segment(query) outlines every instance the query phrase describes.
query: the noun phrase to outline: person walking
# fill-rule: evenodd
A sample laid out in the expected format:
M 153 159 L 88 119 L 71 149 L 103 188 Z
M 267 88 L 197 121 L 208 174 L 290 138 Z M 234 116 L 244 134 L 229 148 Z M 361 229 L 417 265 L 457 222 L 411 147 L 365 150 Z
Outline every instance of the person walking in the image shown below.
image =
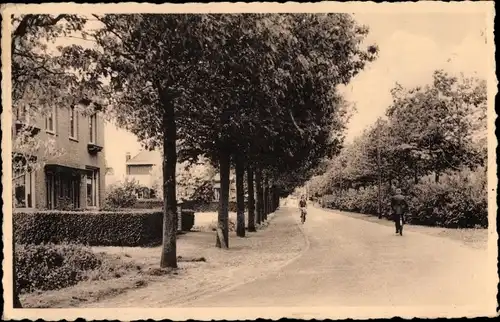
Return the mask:
M 405 222 L 405 214 L 408 208 L 408 204 L 407 204 L 406 199 L 402 194 L 402 190 L 398 188 L 395 195 L 391 199 L 391 206 L 393 218 L 394 222 L 395 220 L 396 234 L 400 233 L 401 237 L 403 233 L 403 226 Z
M 299 207 L 301 216 L 301 220 L 302 224 L 305 222 L 306 218 L 307 210 L 306 212 L 307 204 L 305 196 L 302 196 L 300 201 L 299 202 Z

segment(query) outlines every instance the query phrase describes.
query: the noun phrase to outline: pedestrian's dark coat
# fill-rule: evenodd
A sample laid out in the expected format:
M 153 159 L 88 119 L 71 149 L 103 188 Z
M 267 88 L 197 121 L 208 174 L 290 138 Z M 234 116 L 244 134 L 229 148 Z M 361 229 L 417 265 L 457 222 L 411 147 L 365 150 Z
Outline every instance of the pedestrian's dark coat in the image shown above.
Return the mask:
M 397 215 L 401 215 L 407 210 L 408 206 L 404 196 L 400 194 L 396 194 L 398 195 L 394 195 L 391 199 L 391 206 L 394 214 Z

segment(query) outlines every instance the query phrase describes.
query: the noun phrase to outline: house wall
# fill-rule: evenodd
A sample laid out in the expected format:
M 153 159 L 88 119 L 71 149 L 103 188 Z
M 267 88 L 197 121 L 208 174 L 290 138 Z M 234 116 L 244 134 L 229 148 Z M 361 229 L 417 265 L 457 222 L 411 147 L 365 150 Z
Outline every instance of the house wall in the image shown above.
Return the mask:
M 99 198 L 98 204 L 101 205 L 104 199 L 105 185 L 105 151 L 104 149 L 94 155 L 90 154 L 87 149 L 90 134 L 89 127 L 89 117 L 78 114 L 77 131 L 77 135 L 76 139 L 70 138 L 70 119 L 69 108 L 57 108 L 56 112 L 55 133 L 49 133 L 45 127 L 45 117 L 39 116 L 32 120 L 31 124 L 35 124 L 42 130 L 37 134 L 36 138 L 43 141 L 53 138 L 57 148 L 62 150 L 62 155 L 55 157 L 47 157 L 43 163 L 52 163 L 77 168 L 93 167 L 99 170 L 98 194 Z M 45 180 L 45 173 L 43 167 L 35 172 L 35 202 L 36 208 L 46 208 L 46 202 L 47 190 Z M 96 121 L 97 129 L 97 133 L 96 144 L 104 148 L 104 120 L 98 112 Z M 85 207 L 85 196 L 86 190 L 85 181 L 81 179 L 80 194 L 80 205 Z M 15 130 L 13 134 L 15 137 Z
M 127 165 L 127 178 L 130 180 L 135 180 L 141 185 L 145 186 L 149 188 L 152 188 L 153 181 L 152 174 L 152 170 L 153 166 L 151 165 Z

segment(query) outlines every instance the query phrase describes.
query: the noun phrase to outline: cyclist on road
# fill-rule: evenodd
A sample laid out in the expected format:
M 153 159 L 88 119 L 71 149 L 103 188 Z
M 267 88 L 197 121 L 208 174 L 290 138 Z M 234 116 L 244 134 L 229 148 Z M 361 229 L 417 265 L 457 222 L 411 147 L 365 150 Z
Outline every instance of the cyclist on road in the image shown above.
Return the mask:
M 395 195 L 391 199 L 391 207 L 393 215 L 393 219 L 395 222 L 396 229 L 396 233 L 402 235 L 403 227 L 405 220 L 404 216 L 408 208 L 408 204 L 407 204 L 406 199 L 402 194 L 401 189 L 398 188 Z
M 306 200 L 304 196 L 302 196 L 300 202 L 299 200 L 299 205 L 301 216 L 302 223 L 303 222 L 305 222 L 306 216 L 306 210 L 307 204 Z

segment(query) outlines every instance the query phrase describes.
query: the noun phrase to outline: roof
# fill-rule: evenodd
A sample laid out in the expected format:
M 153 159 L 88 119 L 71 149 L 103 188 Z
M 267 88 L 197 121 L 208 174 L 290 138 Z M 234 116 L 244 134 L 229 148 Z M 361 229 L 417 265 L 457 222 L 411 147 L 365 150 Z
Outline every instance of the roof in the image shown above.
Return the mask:
M 138 165 L 156 165 L 161 163 L 161 153 L 158 151 L 153 151 L 143 150 L 126 162 L 127 165 L 131 164 Z

